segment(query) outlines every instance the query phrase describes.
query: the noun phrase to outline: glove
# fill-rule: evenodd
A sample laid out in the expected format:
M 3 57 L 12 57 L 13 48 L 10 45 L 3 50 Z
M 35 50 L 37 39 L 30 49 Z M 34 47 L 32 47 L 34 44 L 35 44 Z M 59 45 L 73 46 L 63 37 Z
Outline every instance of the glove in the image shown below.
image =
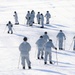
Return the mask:
M 66 38 L 63 39 L 66 40 Z
M 5 25 L 8 26 L 8 24 Z

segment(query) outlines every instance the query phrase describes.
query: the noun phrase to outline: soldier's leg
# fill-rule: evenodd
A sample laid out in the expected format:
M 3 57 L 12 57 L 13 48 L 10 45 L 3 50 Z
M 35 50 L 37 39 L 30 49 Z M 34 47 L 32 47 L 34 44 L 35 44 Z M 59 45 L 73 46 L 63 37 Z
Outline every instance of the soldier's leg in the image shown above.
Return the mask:
M 40 49 L 38 49 L 38 51 L 37 58 L 40 59 Z
M 50 51 L 49 56 L 49 63 L 52 64 L 52 53 Z
M 47 17 L 46 22 L 46 24 L 49 24 L 49 19 Z
M 62 43 L 60 39 L 59 42 L 59 49 L 62 49 Z
M 11 28 L 11 34 L 13 34 L 13 30 Z
M 25 68 L 25 57 L 23 56 L 21 56 L 21 63 L 24 70 Z
M 44 64 L 47 64 L 47 60 L 48 52 L 45 52 Z
M 38 24 L 40 24 L 40 19 L 38 19 Z
M 45 51 L 41 50 L 41 59 L 43 59 L 44 52 Z
M 31 62 L 29 58 L 29 55 L 26 56 L 26 61 L 29 69 L 31 69 Z

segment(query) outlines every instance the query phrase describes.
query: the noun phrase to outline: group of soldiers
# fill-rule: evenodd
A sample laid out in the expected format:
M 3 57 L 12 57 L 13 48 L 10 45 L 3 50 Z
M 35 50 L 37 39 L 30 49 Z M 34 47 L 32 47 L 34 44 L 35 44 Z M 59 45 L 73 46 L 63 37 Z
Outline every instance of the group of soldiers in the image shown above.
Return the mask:
M 47 59 L 49 55 L 49 63 L 52 64 L 53 64 L 52 59 L 52 49 L 53 47 L 56 51 L 57 49 L 57 47 L 55 47 L 52 41 L 52 39 L 50 39 L 47 33 L 48 32 L 44 32 L 44 34 L 40 36 L 38 40 L 37 40 L 35 44 L 37 45 L 38 52 L 37 55 L 37 59 L 44 59 L 44 64 L 47 64 Z M 24 70 L 25 68 L 25 59 L 27 61 L 28 67 L 30 70 L 31 68 L 31 62 L 29 57 L 29 53 L 31 49 L 31 45 L 27 42 L 27 37 L 25 37 L 23 38 L 24 42 L 20 44 L 19 48 L 21 55 L 21 63 L 23 67 Z M 62 30 L 60 30 L 56 37 L 58 41 L 59 46 L 58 44 L 58 46 L 59 50 L 64 50 L 63 45 L 64 40 L 66 40 L 66 37 Z M 74 39 L 74 43 L 73 50 L 75 50 L 75 37 L 72 39 Z
M 37 45 L 38 52 L 37 55 L 37 59 L 44 59 L 44 64 L 47 64 L 47 59 L 49 55 L 49 63 L 52 64 L 53 64 L 52 61 L 52 49 L 50 48 L 54 48 L 56 51 L 57 49 L 54 45 L 52 41 L 52 39 L 50 39 L 47 33 L 48 32 L 44 32 L 44 35 L 41 35 L 38 40 L 37 40 L 35 44 Z M 31 49 L 31 45 L 26 41 L 28 40 L 26 36 L 25 38 L 24 36 L 23 41 L 25 41 L 21 43 L 19 47 L 20 52 L 21 56 L 21 63 L 23 67 L 24 70 L 25 68 L 25 59 L 27 63 L 29 69 L 31 69 L 31 62 L 29 57 L 29 53 Z M 57 37 L 58 43 L 59 47 L 58 45 L 59 50 L 64 50 L 64 45 L 63 44 L 66 39 L 66 37 L 62 30 L 60 30 L 56 37 Z M 35 14 L 34 10 L 32 10 L 30 14 L 30 11 L 28 11 L 26 17 L 27 21 L 26 25 L 32 26 L 34 22 Z M 42 13 L 41 12 L 41 15 L 39 11 L 36 16 L 37 20 L 37 23 L 42 25 L 41 28 L 44 28 L 44 17 Z M 10 33 L 13 34 L 13 30 L 12 29 L 13 25 L 10 20 L 6 26 L 8 26 L 8 30 L 9 28 L 8 33 L 12 32 Z M 51 17 L 50 13 L 49 12 L 48 10 L 46 14 L 45 13 L 46 20 L 46 24 L 49 24 L 49 20 Z M 15 25 L 18 25 L 19 23 L 17 13 L 15 10 L 13 17 L 14 15 L 15 21 Z M 74 43 L 73 50 L 75 50 L 75 36 L 72 38 L 74 39 Z
M 46 18 L 46 24 L 49 24 L 49 20 L 51 17 L 51 15 L 48 10 L 45 15 L 45 16 L 41 13 L 39 11 L 36 16 L 37 20 L 37 23 L 42 25 L 41 28 L 44 28 L 44 17 L 47 17 Z M 31 11 L 27 11 L 26 17 L 27 21 L 26 25 L 33 26 L 33 25 L 35 22 L 34 21 L 35 15 L 35 11 L 33 10 L 30 12 Z
M 43 14 L 39 12 L 38 12 L 36 16 L 37 22 L 38 24 L 43 25 L 39 28 L 44 28 L 44 17 L 47 17 L 46 18 L 46 24 L 49 24 L 50 22 L 51 15 L 48 10 L 45 15 L 45 16 Z M 25 17 L 27 21 L 26 24 L 26 25 L 30 26 L 34 26 L 32 25 L 36 22 L 34 21 L 35 17 L 35 11 L 33 9 L 30 13 L 30 11 L 27 11 L 27 13 Z M 18 16 L 17 12 L 15 10 L 14 12 L 14 16 L 13 14 L 15 21 L 15 25 L 19 25 Z M 10 31 L 12 35 L 13 32 L 12 28 L 13 26 L 13 25 L 10 20 L 7 25 L 9 30 L 8 29 L 8 34 Z

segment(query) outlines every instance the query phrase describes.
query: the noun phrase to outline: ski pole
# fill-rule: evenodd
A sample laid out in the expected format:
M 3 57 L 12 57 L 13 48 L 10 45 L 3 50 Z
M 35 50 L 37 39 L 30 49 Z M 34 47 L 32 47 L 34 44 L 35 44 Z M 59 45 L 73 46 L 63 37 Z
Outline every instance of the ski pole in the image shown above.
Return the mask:
M 16 32 L 14 28 L 12 29 Z
M 73 39 L 72 42 L 69 48 L 69 51 L 73 43 Z
M 56 58 L 57 64 L 58 66 L 58 61 L 57 50 L 56 51 Z
M 6 29 L 6 26 L 3 32 L 4 33 Z
M 18 65 L 18 69 L 19 69 L 20 61 L 20 55 L 19 57 Z

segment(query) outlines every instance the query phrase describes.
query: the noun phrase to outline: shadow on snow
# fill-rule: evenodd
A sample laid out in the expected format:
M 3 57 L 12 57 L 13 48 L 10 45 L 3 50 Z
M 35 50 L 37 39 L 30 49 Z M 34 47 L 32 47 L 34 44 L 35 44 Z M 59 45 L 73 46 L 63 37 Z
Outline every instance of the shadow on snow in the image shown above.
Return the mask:
M 39 71 L 52 73 L 56 75 L 57 74 L 61 75 L 65 75 L 65 74 L 58 72 L 50 70 L 42 69 L 33 69 Z

